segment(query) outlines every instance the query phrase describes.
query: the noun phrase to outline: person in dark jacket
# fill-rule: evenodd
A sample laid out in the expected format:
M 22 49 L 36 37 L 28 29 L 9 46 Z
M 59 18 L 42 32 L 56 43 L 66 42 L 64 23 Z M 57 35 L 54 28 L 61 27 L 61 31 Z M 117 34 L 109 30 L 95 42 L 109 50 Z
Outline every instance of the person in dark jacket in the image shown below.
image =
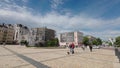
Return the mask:
M 69 45 L 70 51 L 73 55 L 74 54 L 74 50 L 75 46 L 73 42 L 72 44 Z
M 92 52 L 92 45 L 89 45 L 90 52 Z

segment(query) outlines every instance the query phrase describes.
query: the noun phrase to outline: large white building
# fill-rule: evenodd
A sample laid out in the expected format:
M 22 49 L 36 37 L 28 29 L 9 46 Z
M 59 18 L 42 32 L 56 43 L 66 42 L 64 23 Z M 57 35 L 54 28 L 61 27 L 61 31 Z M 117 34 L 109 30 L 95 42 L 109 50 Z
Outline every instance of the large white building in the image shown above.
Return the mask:
M 15 24 L 14 27 L 15 32 L 14 36 L 14 40 L 18 43 L 22 42 L 20 41 L 23 40 L 29 41 L 29 36 L 30 32 L 28 27 L 21 24 Z
M 83 35 L 83 33 L 81 32 L 64 32 L 66 33 L 61 33 L 59 37 L 59 45 L 61 46 L 65 46 L 70 44 L 73 43 L 77 46 L 78 46 L 78 44 L 82 43 Z

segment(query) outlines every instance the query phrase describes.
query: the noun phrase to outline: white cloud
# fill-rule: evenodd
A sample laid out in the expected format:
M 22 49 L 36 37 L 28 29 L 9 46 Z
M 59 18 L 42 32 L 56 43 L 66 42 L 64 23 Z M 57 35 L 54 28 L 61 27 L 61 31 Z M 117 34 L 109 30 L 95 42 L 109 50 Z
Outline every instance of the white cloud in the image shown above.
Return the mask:
M 25 3 L 26 3 L 30 0 L 21 0 Z
M 107 30 L 103 31 L 97 31 L 93 32 L 95 31 L 87 32 L 85 33 L 88 34 L 92 35 L 96 37 L 99 37 L 105 40 L 108 40 L 110 38 L 114 38 L 118 36 L 120 36 L 120 31 L 118 30 Z
M 111 37 L 115 37 L 119 35 L 120 35 L 120 31 L 114 29 L 119 28 L 120 22 L 119 24 L 120 18 L 120 17 L 116 19 L 110 20 L 104 20 L 100 19 L 92 18 L 88 16 L 82 16 L 81 14 L 75 15 L 68 15 L 68 13 L 67 13 L 64 15 L 62 15 L 56 12 L 50 12 L 45 15 L 39 15 L 41 14 L 35 15 L 34 15 L 29 11 L 27 10 L 31 9 L 25 6 L 21 6 L 17 5 L 16 4 L 12 5 L 7 4 L 7 8 L 5 5 L 5 7 L 0 9 L 0 23 L 4 22 L 7 23 L 19 23 L 30 26 L 31 27 L 35 27 L 48 26 L 46 27 L 54 29 L 58 32 L 57 33 L 68 31 L 72 31 L 77 30 L 84 32 L 85 34 L 89 34 L 97 37 L 102 37 L 103 39 L 106 38 Z M 17 9 L 12 9 L 15 7 Z

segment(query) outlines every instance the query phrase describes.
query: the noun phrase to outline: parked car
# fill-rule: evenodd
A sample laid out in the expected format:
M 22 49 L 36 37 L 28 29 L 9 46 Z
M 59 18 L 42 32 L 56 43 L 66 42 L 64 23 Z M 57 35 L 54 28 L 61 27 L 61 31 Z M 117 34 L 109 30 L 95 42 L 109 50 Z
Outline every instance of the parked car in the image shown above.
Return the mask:
M 93 49 L 100 49 L 100 46 L 98 45 L 99 46 L 93 45 Z

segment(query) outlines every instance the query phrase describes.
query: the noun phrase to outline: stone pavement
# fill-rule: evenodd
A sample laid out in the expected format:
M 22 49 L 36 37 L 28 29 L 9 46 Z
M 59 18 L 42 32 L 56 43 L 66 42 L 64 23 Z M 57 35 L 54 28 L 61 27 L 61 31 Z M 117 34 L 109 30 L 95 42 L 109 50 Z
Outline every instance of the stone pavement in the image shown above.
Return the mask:
M 93 52 L 90 52 L 89 49 L 87 49 L 84 51 L 80 48 L 75 48 L 75 54 L 71 55 L 73 54 L 67 55 L 67 51 L 69 51 L 69 49 L 65 48 L 67 49 L 46 49 L 40 48 L 28 47 L 28 48 L 23 46 L 15 45 L 11 46 L 13 45 L 1 46 L 0 44 L 0 68 L 120 68 L 120 64 L 118 59 L 115 55 L 115 54 L 114 50 L 104 49 L 93 49 Z

